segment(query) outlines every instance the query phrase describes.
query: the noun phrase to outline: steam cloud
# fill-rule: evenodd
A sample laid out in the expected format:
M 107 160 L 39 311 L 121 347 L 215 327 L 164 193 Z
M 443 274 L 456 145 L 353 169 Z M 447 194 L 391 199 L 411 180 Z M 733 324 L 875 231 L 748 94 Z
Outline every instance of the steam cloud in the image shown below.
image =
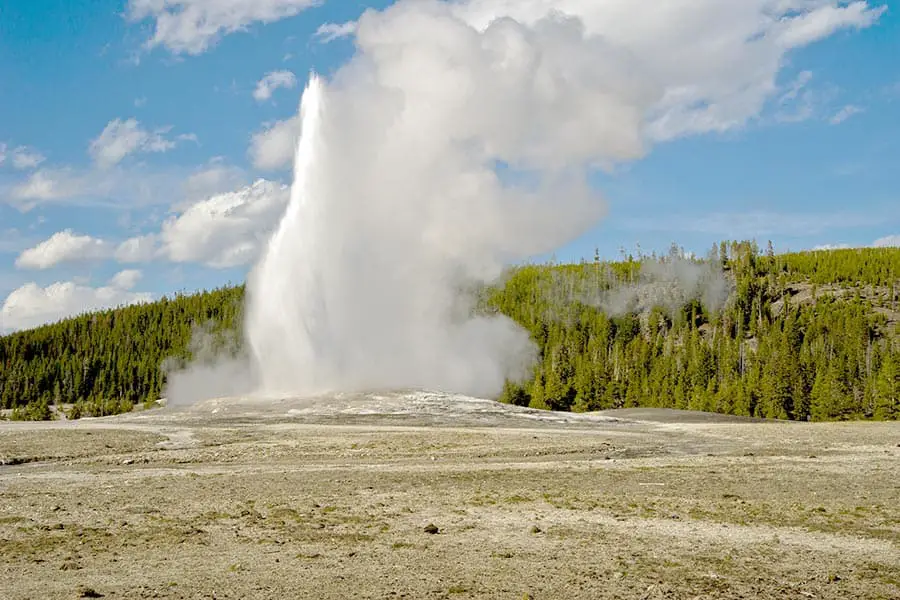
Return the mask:
M 629 314 L 639 314 L 643 321 L 653 309 L 661 309 L 672 318 L 692 300 L 700 301 L 706 311 L 715 313 L 721 310 L 732 297 L 735 282 L 726 274 L 719 260 L 696 260 L 673 245 L 666 256 L 640 256 L 640 270 L 633 276 L 619 275 L 607 264 L 583 264 L 585 271 L 555 270 L 540 285 L 540 294 L 547 308 L 544 317 L 552 321 L 570 322 L 578 317 L 581 305 L 591 306 L 613 317 Z
M 356 24 L 356 55 L 327 81 L 313 75 L 301 101 L 302 126 L 289 208 L 248 281 L 245 333 L 254 385 L 264 394 L 303 394 L 383 388 L 430 388 L 488 397 L 500 391 L 505 378 L 522 374 L 534 352 L 526 334 L 506 318 L 471 317 L 471 301 L 458 290 L 497 278 L 505 265 L 548 252 L 593 227 L 604 214 L 604 202 L 586 181 L 590 171 L 643 157 L 650 140 L 731 127 L 758 113 L 773 85 L 782 53 L 848 25 L 864 26 L 877 17 L 863 1 L 838 9 L 823 0 L 753 0 L 739 5 L 703 0 L 694 5 L 668 4 L 645 27 L 632 18 L 621 29 L 609 25 L 634 8 L 631 2 L 588 0 L 473 0 L 453 2 L 402 0 L 382 11 L 368 10 Z M 833 13 L 826 29 L 806 27 L 809 16 L 826 8 Z M 665 47 L 659 35 L 670 32 L 676 47 Z M 692 61 L 700 56 L 712 61 L 701 69 Z
M 585 298 L 585 303 L 596 306 L 613 316 L 637 312 L 642 313 L 657 307 L 663 308 L 671 315 L 691 300 L 700 300 L 706 309 L 715 312 L 723 307 L 730 296 L 732 284 L 719 265 L 712 261 L 696 262 L 678 254 L 671 254 L 667 258 L 644 261 L 637 282 L 618 286 L 607 292 L 595 292 Z
M 499 276 L 505 264 L 549 251 L 594 225 L 605 205 L 586 183 L 587 168 L 594 163 L 636 158 L 643 153 L 643 111 L 659 94 L 635 75 L 639 68 L 597 38 L 586 36 L 579 19 L 548 17 L 529 27 L 509 19 L 496 20 L 480 32 L 456 16 L 450 5 L 434 2 L 402 2 L 383 12 L 367 12 L 358 25 L 356 57 L 328 83 L 314 75 L 304 94 L 301 111 L 302 126 L 290 206 L 263 259 L 250 277 L 246 334 L 265 394 L 315 393 L 367 389 L 428 388 L 486 396 L 498 394 L 506 378 L 522 376 L 534 352 L 526 333 L 504 317 L 472 317 L 470 301 L 458 289 Z M 506 165 L 506 180 L 498 174 L 497 163 Z

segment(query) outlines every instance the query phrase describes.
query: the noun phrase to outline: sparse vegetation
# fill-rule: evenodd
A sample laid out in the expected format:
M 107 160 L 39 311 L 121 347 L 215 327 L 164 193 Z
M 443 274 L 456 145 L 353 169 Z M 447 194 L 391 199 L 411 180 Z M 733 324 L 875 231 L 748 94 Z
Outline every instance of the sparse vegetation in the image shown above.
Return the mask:
M 562 424 L 550 415 L 521 419 L 518 425 L 489 416 L 461 415 L 447 428 L 425 418 L 400 428 L 388 415 L 374 415 L 353 427 L 286 421 L 274 425 L 270 412 L 235 419 L 223 413 L 200 419 L 170 414 L 132 416 L 109 423 L 65 427 L 8 423 L 0 428 L 0 456 L 44 463 L 2 468 L 3 503 L 0 507 L 0 558 L 7 567 L 0 575 L 0 596 L 7 598 L 75 598 L 78 586 L 89 585 L 107 597 L 255 597 L 262 589 L 267 597 L 474 597 L 531 593 L 535 598 L 792 597 L 841 598 L 898 598 L 897 522 L 898 423 L 792 424 L 723 419 L 684 428 L 675 415 L 665 428 L 656 422 Z M 177 449 L 159 443 L 176 429 L 190 431 L 195 444 Z M 614 441 L 624 451 L 611 461 L 597 460 L 598 439 Z M 376 436 L 371 453 L 349 460 L 341 452 Z M 449 450 L 442 460 L 432 463 L 426 444 Z M 667 586 L 665 595 L 646 595 L 650 586 Z M 540 454 L 551 441 L 552 455 Z

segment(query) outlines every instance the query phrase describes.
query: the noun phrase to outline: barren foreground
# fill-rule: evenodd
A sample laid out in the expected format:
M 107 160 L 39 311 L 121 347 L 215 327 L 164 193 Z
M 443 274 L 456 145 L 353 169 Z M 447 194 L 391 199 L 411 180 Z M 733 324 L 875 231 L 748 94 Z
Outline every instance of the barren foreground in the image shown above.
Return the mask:
M 276 402 L 264 407 L 241 401 L 207 403 L 191 410 L 164 409 L 117 418 L 35 424 L 0 423 L 0 598 L 528 598 L 900 598 L 900 423 L 805 424 L 740 421 L 662 411 L 631 411 L 586 417 L 547 415 L 480 402 L 420 394 L 414 397 L 348 398 L 330 403 Z

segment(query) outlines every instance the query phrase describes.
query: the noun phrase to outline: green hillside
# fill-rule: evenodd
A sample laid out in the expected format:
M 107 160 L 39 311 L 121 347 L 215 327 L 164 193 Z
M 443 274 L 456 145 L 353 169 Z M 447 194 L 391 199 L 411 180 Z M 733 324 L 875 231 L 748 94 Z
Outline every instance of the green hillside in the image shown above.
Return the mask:
M 528 329 L 540 350 L 540 360 L 527 382 L 508 383 L 500 400 L 544 409 L 581 411 L 642 406 L 681 408 L 784 419 L 898 419 L 900 410 L 900 248 L 856 249 L 783 254 L 761 251 L 751 242 L 716 245 L 705 260 L 690 262 L 726 282 L 731 291 L 723 305 L 713 310 L 701 296 L 671 307 L 644 305 L 610 313 L 603 304 L 625 289 L 639 296 L 647 265 L 658 264 L 653 257 L 627 257 L 621 261 L 521 267 L 512 272 L 502 287 L 485 290 L 481 310 L 503 312 Z M 164 364 L 190 358 L 189 342 L 196 327 L 209 327 L 214 334 L 239 332 L 243 287 L 235 287 L 91 314 L 0 338 L 0 408 L 12 409 L 11 418 L 50 418 L 50 405 L 74 404 L 69 416 L 104 415 L 130 410 L 134 404 L 158 400 L 165 383 Z

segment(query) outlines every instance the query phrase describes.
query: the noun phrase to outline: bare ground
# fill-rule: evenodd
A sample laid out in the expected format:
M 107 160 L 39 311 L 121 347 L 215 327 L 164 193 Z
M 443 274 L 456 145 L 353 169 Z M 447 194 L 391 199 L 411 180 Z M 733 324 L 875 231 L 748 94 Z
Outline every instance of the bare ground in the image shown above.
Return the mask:
M 207 403 L 191 410 L 164 409 L 116 418 L 34 424 L 0 423 L 0 587 L 0 599 L 100 597 L 113 598 L 624 598 L 900 598 L 900 423 L 798 424 L 748 421 L 670 411 L 638 410 L 591 416 L 555 415 L 442 396 L 349 398 L 329 402 L 281 401 L 265 405 L 236 401 Z

